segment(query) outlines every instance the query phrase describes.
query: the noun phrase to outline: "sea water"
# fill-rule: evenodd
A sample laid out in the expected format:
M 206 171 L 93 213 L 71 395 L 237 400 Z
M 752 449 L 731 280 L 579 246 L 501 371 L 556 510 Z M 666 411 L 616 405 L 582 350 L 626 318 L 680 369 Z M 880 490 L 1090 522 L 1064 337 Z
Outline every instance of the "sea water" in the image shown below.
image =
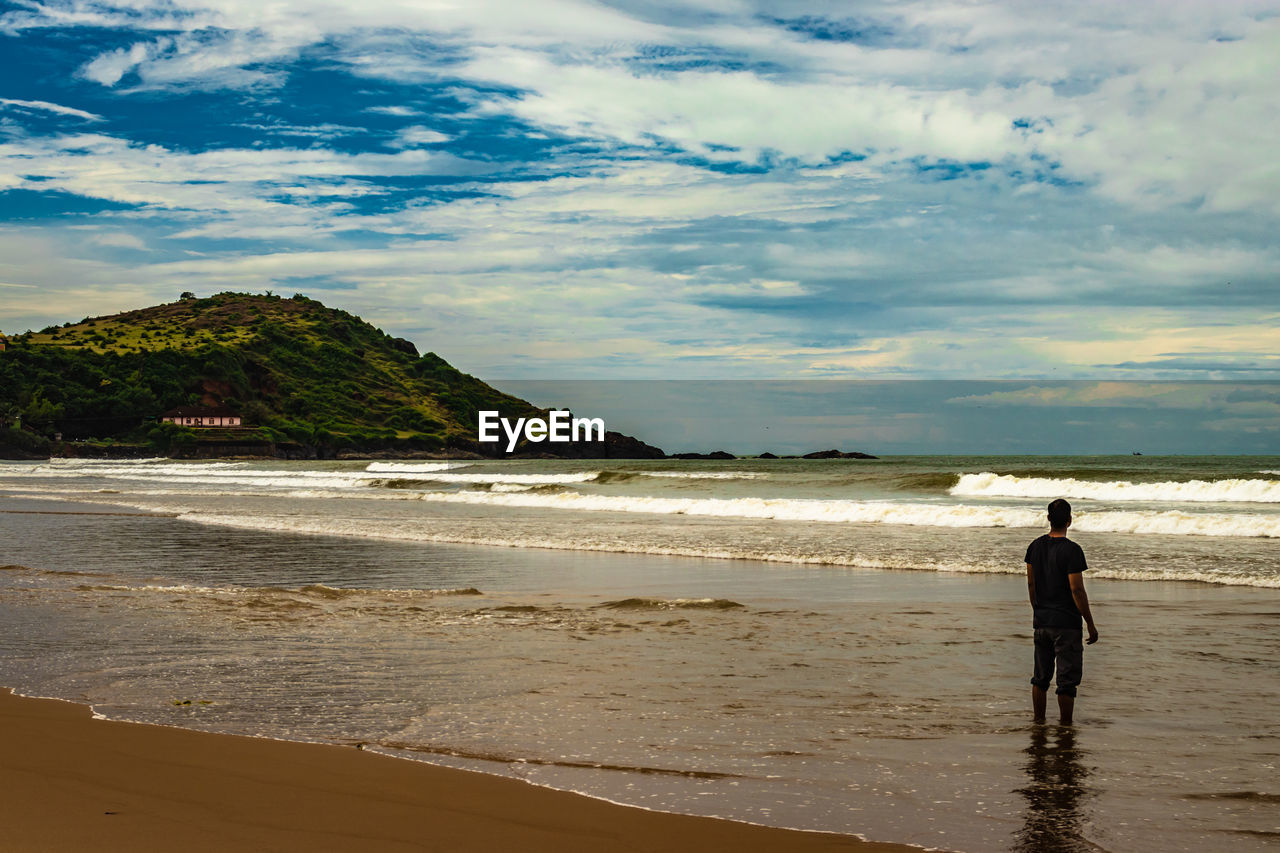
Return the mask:
M 0 607 L 6 627 L 0 649 L 0 684 L 91 703 L 107 716 L 266 736 L 335 742 L 499 773 L 642 806 L 959 849 L 1262 849 L 1277 842 L 1280 613 L 1280 461 L 1273 457 L 902 457 L 880 460 L 321 462 L 58 461 L 0 464 Z M 1060 495 L 1072 500 L 1103 642 L 1089 649 L 1074 730 L 1028 726 L 1029 616 L 1021 561 L 1027 543 L 1043 530 L 1044 503 Z

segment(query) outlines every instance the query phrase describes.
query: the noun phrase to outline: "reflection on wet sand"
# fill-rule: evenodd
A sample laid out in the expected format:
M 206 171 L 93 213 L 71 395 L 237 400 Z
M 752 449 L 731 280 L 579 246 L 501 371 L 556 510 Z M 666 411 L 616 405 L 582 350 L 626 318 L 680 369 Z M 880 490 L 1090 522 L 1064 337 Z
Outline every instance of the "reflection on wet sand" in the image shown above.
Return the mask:
M 1031 729 L 1030 745 L 1024 750 L 1028 758 L 1025 767 L 1029 784 L 1016 791 L 1024 797 L 1026 804 L 1022 826 L 1015 835 L 1016 840 L 1013 849 L 1019 853 L 1097 850 L 1097 846 L 1086 840 L 1083 834 L 1089 816 L 1084 804 L 1097 793 L 1086 785 L 1091 771 L 1081 762 L 1088 752 L 1076 745 L 1077 730 L 1070 726 L 1033 725 Z

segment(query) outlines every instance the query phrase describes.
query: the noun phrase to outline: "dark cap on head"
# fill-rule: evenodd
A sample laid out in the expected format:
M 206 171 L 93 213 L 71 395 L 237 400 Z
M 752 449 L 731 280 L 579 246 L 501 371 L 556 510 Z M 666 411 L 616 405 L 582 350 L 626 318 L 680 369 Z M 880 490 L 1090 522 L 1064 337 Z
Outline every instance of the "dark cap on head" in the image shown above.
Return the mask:
M 1069 523 L 1072 517 L 1070 504 L 1065 499 L 1057 499 L 1048 504 L 1048 519 L 1052 528 L 1059 529 L 1066 527 Z

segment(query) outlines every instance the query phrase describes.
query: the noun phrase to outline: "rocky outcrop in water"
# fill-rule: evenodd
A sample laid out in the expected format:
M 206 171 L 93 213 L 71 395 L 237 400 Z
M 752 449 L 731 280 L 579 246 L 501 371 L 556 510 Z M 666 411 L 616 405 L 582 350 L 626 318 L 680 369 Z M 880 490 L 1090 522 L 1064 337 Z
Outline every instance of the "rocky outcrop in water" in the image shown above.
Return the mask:
M 739 458 L 734 455 L 722 450 L 719 450 L 708 453 L 695 453 L 691 452 L 672 454 L 670 458 L 686 460 L 731 460 Z
M 809 459 L 877 459 L 878 457 L 868 454 L 860 452 L 845 452 L 835 449 L 820 451 L 805 454 L 800 458 Z

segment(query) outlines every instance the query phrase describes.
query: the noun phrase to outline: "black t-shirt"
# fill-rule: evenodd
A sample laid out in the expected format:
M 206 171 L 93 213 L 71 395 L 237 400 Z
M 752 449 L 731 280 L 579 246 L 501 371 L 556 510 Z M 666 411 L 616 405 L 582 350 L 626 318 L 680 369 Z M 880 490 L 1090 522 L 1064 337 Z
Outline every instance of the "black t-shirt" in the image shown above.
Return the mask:
M 1081 629 L 1082 617 L 1074 602 L 1067 575 L 1086 571 L 1087 565 L 1082 548 L 1076 543 L 1064 537 L 1055 537 L 1045 534 L 1032 542 L 1027 549 L 1025 562 L 1031 565 L 1035 588 L 1036 603 L 1034 607 L 1033 626 L 1037 628 L 1048 627 Z

